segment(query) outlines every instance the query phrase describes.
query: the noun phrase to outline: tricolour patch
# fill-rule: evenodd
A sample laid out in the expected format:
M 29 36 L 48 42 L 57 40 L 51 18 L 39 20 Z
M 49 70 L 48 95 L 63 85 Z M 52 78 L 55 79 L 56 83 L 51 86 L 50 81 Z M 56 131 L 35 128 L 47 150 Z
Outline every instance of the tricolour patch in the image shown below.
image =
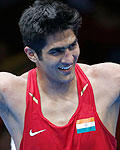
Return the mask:
M 83 133 L 87 132 L 96 131 L 95 124 L 95 122 L 94 117 L 90 117 L 92 118 L 81 119 L 76 121 L 76 127 L 78 135 L 79 133 Z

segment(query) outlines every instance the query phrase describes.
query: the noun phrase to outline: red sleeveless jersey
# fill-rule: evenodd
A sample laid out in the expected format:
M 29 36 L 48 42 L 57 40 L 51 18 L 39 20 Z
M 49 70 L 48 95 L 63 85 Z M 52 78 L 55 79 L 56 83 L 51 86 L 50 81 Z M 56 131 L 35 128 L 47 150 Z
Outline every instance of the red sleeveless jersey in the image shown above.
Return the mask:
M 79 102 L 77 109 L 69 121 L 65 126 L 57 126 L 52 123 L 46 118 L 43 115 L 41 109 L 40 95 L 37 83 L 37 78 L 36 69 L 33 69 L 29 71 L 27 84 L 26 103 L 26 111 L 25 115 L 24 128 L 22 140 L 20 146 L 20 150 L 116 150 L 117 143 L 115 137 L 110 134 L 110 133 L 103 124 L 100 119 L 96 111 L 95 103 L 94 98 L 93 91 L 90 83 L 88 79 L 79 66 L 76 64 L 75 70 L 75 74 L 77 79 L 77 83 Z

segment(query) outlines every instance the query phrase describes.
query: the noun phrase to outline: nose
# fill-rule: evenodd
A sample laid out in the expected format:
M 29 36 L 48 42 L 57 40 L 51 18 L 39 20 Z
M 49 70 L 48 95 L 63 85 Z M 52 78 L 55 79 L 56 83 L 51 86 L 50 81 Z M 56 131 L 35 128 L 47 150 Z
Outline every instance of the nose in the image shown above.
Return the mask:
M 62 56 L 61 62 L 64 63 L 72 64 L 74 60 L 74 58 L 72 54 L 72 51 L 71 51 L 67 48 L 64 53 L 63 58 Z

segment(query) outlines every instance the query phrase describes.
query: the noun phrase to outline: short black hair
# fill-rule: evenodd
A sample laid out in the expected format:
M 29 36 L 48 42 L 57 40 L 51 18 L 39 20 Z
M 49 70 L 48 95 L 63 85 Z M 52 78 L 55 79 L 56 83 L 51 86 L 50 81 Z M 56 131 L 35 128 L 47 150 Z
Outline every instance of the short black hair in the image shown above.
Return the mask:
M 41 49 L 42 50 L 46 44 L 46 39 L 48 35 L 50 35 L 54 34 L 58 32 L 63 32 L 64 30 L 71 29 L 74 31 L 75 35 L 77 35 L 78 30 L 81 24 L 82 19 L 77 10 L 73 8 L 71 8 L 66 4 L 57 0 L 37 0 L 33 3 L 34 4 L 24 11 L 20 19 L 19 24 L 20 31 L 22 35 L 24 46 L 28 46 L 33 49 L 37 53 L 38 57 L 42 55 Z

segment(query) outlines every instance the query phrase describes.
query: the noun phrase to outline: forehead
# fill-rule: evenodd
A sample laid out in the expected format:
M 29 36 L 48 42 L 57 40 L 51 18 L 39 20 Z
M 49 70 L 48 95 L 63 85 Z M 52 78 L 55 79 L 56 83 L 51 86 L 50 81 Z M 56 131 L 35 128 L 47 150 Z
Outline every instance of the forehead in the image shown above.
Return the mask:
M 66 46 L 72 43 L 76 38 L 75 34 L 74 33 L 71 29 L 69 29 L 62 32 L 59 32 L 55 34 L 51 35 L 47 37 L 47 43 L 45 47 L 48 49 L 55 47 L 61 47 Z

